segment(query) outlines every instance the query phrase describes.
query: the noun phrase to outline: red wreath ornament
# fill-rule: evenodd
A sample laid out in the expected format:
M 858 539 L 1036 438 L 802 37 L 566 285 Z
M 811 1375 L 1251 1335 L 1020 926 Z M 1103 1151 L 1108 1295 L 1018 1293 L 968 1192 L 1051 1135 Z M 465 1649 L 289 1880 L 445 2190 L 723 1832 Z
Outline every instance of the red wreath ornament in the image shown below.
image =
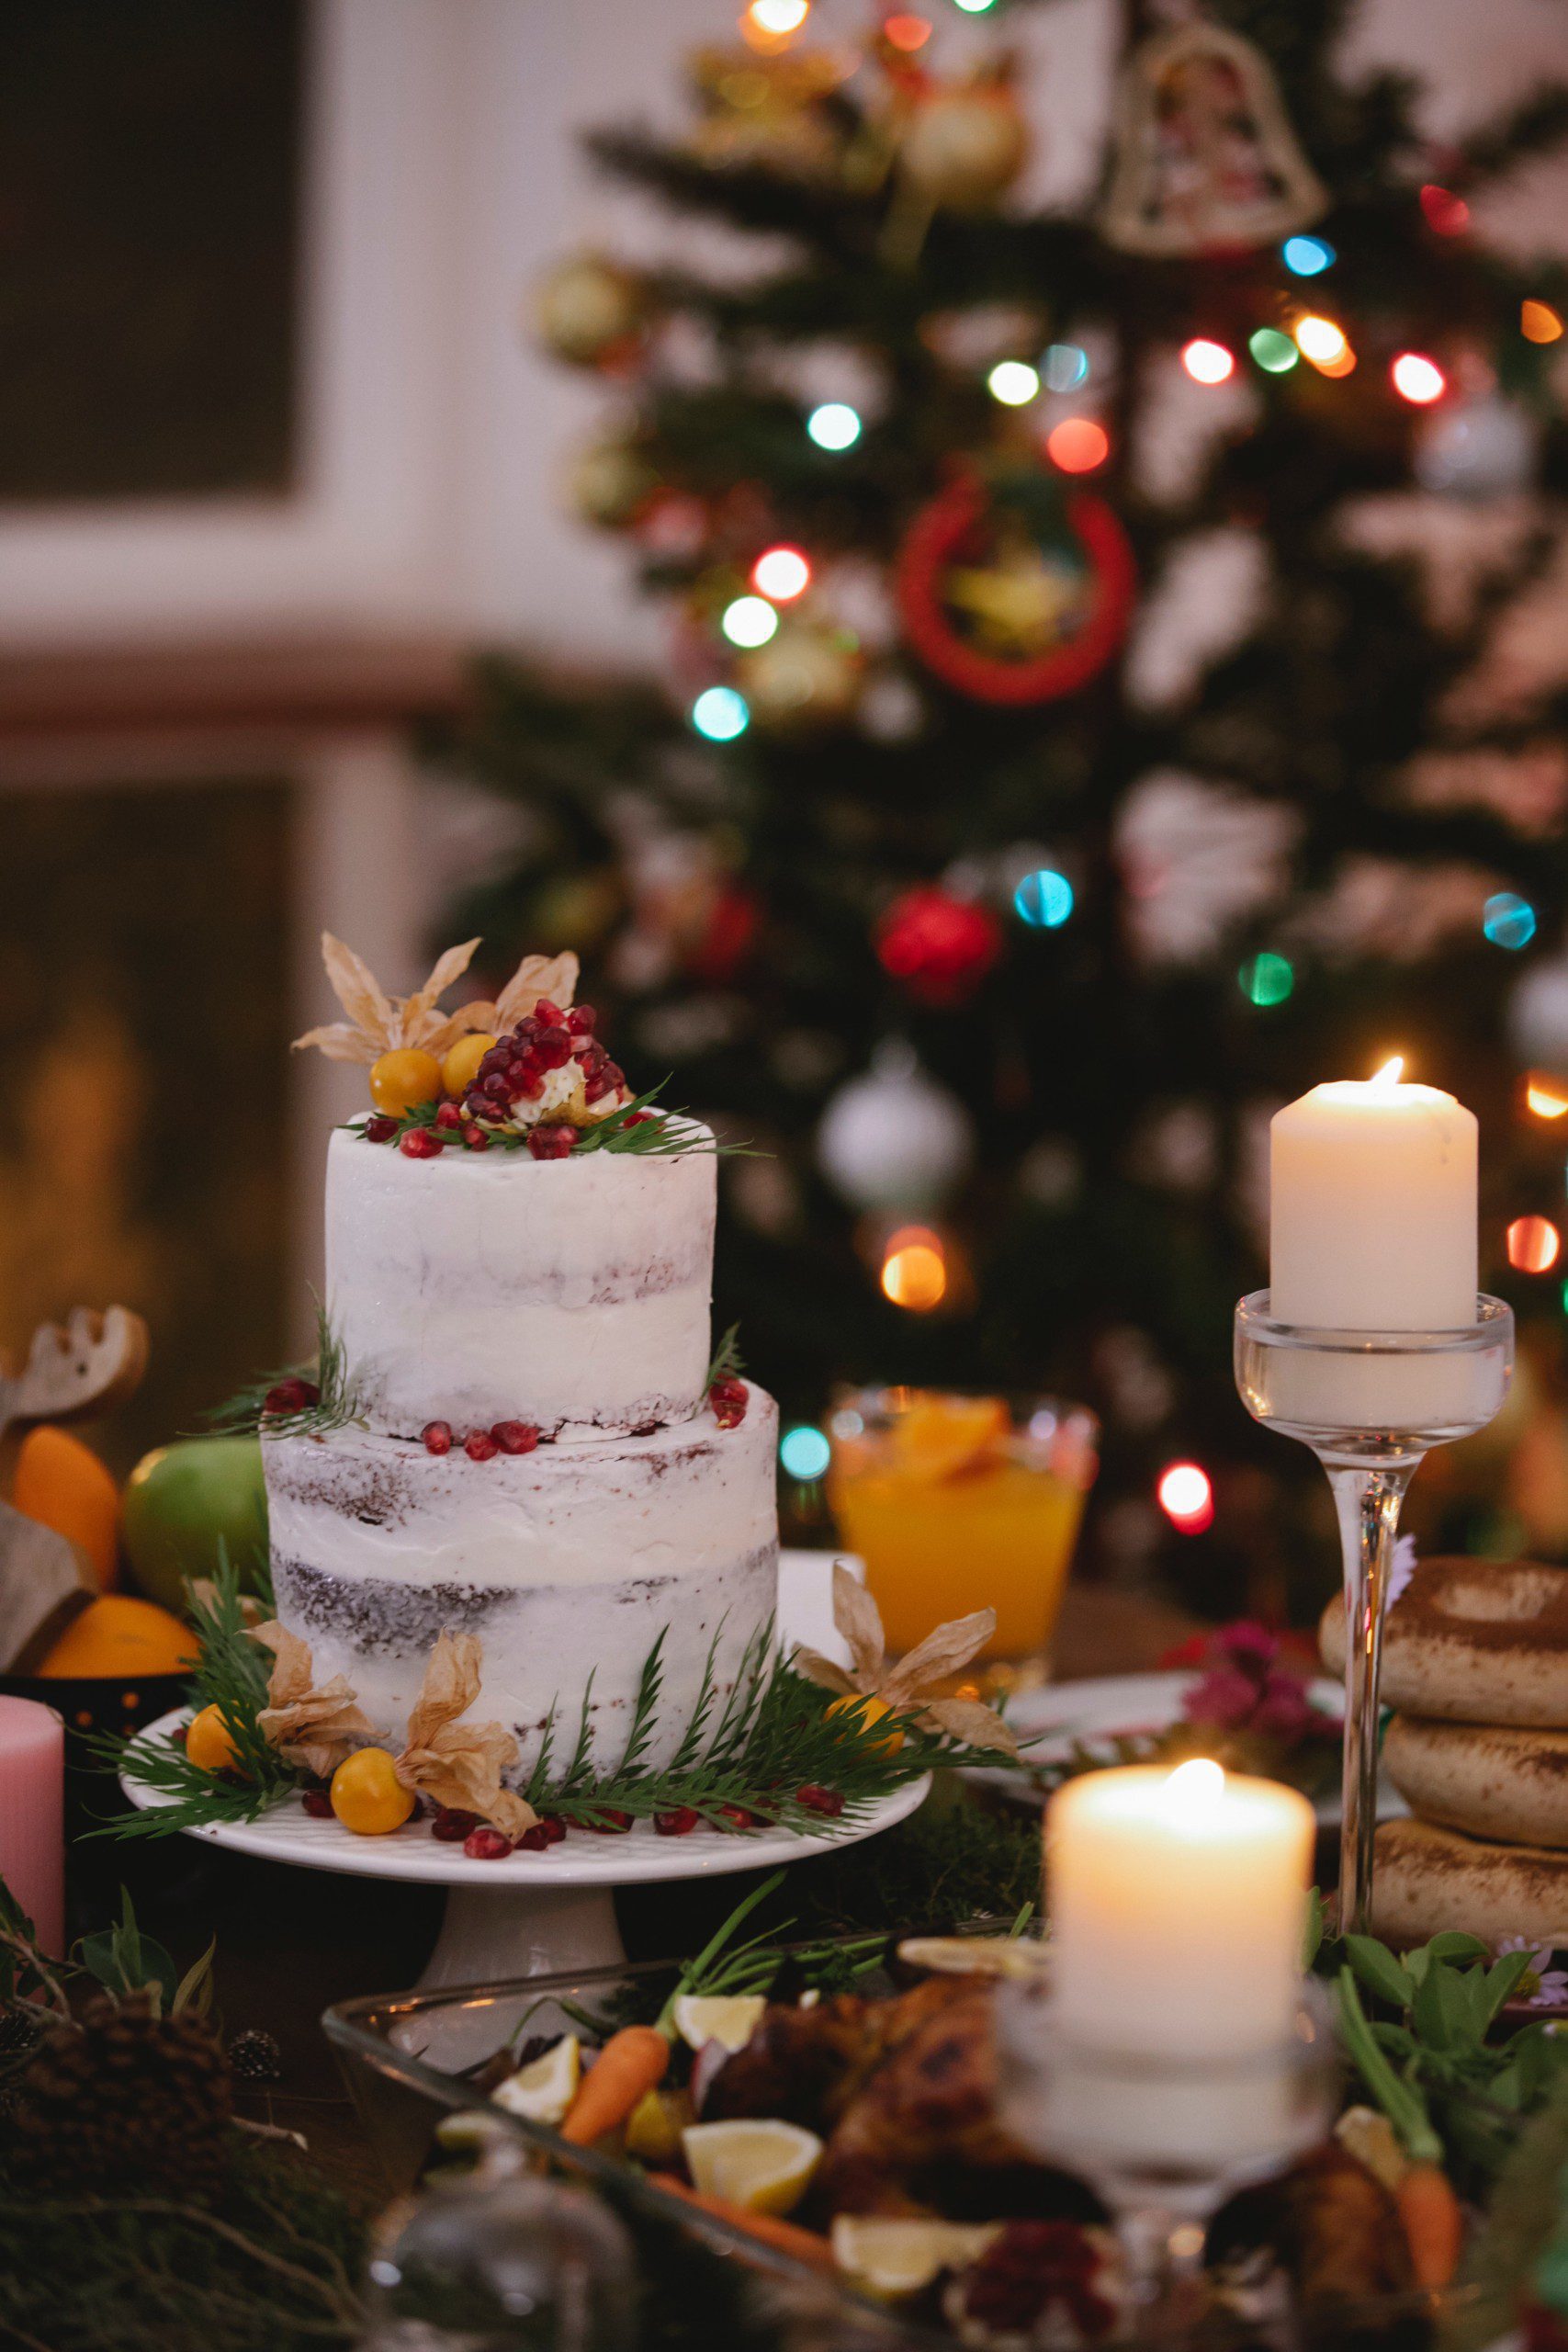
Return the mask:
M 995 511 L 987 486 L 973 469 L 965 467 L 914 517 L 895 560 L 894 588 L 907 640 L 926 668 L 945 684 L 973 699 L 1001 705 L 1025 706 L 1067 695 L 1083 686 L 1111 659 L 1126 633 L 1135 595 L 1136 573 L 1132 548 L 1117 514 L 1103 499 L 1083 490 L 1066 492 L 1064 510 L 1066 533 L 1088 567 L 1084 602 L 1073 630 L 1045 650 L 1020 658 L 987 650 L 967 639 L 956 628 L 945 589 L 951 569 L 965 558 L 983 560 L 987 520 Z

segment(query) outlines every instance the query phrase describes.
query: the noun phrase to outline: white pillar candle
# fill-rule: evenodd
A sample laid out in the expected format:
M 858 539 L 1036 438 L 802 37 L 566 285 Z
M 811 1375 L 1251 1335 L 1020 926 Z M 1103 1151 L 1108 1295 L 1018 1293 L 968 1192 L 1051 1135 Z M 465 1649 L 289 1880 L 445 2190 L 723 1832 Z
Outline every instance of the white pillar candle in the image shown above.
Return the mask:
M 1133 1767 L 1089 1773 L 1068 1782 L 1052 1799 L 1044 1823 L 1054 2008 L 1064 2036 L 1087 2045 L 1176 2061 L 1262 2052 L 1289 2037 L 1296 2007 L 1314 1827 L 1314 1810 L 1303 1795 L 1277 1782 L 1228 1774 L 1207 1758 L 1176 1767 Z
M 1477 1122 L 1453 1096 L 1430 1087 L 1399 1083 L 1402 1063 L 1395 1058 L 1369 1081 L 1322 1083 L 1276 1114 L 1271 1123 L 1270 1249 L 1271 1315 L 1286 1325 L 1359 1330 L 1435 1331 L 1475 1324 L 1477 1291 Z

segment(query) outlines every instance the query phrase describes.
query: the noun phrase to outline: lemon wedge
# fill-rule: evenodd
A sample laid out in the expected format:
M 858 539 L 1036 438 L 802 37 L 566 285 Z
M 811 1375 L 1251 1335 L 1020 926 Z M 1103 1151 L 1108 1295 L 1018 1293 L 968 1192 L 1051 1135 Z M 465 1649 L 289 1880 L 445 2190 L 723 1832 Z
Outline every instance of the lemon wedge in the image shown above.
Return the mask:
M 996 1453 L 1010 1427 L 1008 1406 L 1000 1399 L 964 1399 L 933 1395 L 917 1398 L 893 1424 L 890 1434 L 891 1461 L 900 1475 L 916 1482 L 935 1484 L 957 1476 Z
M 718 2197 L 757 2213 L 781 2215 L 792 2211 L 805 2192 L 823 2154 L 823 2142 L 811 2132 L 780 2120 L 735 2120 L 691 2126 L 682 2133 L 682 2144 L 693 2182 L 701 2193 Z
M 655 2086 L 645 2093 L 627 2119 L 624 2141 L 625 2152 L 649 2164 L 663 2166 L 671 2163 L 680 2152 L 682 2131 L 694 2120 L 690 2097 L 684 2090 Z
M 511 2113 L 536 2122 L 553 2126 L 563 2120 L 576 2096 L 581 2077 L 580 2044 L 577 2036 L 569 2034 L 502 2083 L 491 2094 L 492 2102 Z
M 700 2052 L 709 2041 L 717 2041 L 729 2052 L 739 2052 L 750 2041 L 766 2009 L 766 1997 L 761 1994 L 739 1996 L 682 1996 L 674 2004 L 672 2017 L 677 2031 L 691 2049 Z
M 1005 1978 L 1028 1978 L 1040 1974 L 1043 1962 L 1043 1948 L 1038 1940 L 1021 1938 L 977 1937 L 969 1938 L 922 1937 L 904 1939 L 897 1946 L 897 1957 L 908 1964 L 933 1973 Z
M 962 2224 L 924 2218 L 840 2216 L 832 2223 L 831 2247 L 836 2266 L 864 2290 L 886 2300 L 897 2300 L 920 2291 L 944 2269 L 964 2267 L 978 2259 L 998 2233 L 1000 2225 Z

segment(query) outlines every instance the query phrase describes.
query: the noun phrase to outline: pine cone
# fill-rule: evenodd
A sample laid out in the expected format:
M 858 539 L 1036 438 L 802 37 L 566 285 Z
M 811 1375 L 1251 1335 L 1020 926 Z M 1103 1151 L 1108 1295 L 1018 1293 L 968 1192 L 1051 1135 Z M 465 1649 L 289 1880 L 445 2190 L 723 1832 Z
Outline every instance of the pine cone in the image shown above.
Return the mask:
M 233 2037 L 227 2049 L 230 2065 L 236 2081 L 257 2083 L 276 2083 L 282 2075 L 282 2053 L 278 2043 L 272 2034 L 261 2029 L 244 2029 Z
M 193 2193 L 212 2186 L 223 2174 L 225 2128 L 231 2113 L 232 2088 L 229 2064 L 212 2030 L 195 2017 L 154 2018 L 142 1997 L 120 2002 L 99 1996 L 73 2021 L 54 2027 L 22 2076 L 12 2129 L 17 2176 L 41 2188 L 113 2188 L 131 2184 L 152 2192 Z

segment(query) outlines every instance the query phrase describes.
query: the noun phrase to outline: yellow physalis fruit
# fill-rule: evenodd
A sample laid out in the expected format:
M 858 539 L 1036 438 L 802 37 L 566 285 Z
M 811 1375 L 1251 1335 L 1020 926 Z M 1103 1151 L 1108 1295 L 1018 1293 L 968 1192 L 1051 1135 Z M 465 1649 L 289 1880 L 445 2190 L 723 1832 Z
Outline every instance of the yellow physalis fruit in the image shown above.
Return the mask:
M 418 1048 L 398 1048 L 384 1054 L 372 1065 L 369 1075 L 370 1089 L 377 1110 L 385 1115 L 400 1117 L 415 1106 L 436 1100 L 442 1092 L 442 1065 L 432 1053 Z
M 329 1796 L 334 1815 L 346 1828 L 357 1835 L 375 1836 L 389 1834 L 408 1820 L 414 1807 L 414 1796 L 397 1780 L 393 1758 L 386 1750 L 371 1747 L 357 1751 L 339 1765 L 333 1776 Z
M 239 1769 L 239 1760 L 231 1733 L 218 1706 L 210 1703 L 197 1713 L 186 1729 L 186 1754 L 188 1761 L 200 1770 L 211 1772 Z
M 459 1101 L 473 1084 L 482 1057 L 497 1041 L 488 1033 L 477 1032 L 461 1038 L 448 1049 L 441 1064 L 441 1082 L 446 1095 Z
M 891 1711 L 888 1702 L 874 1695 L 863 1696 L 848 1694 L 835 1700 L 826 1711 L 829 1716 L 842 1713 L 860 1715 L 863 1727 L 869 1728 Z M 877 1752 L 896 1754 L 905 1742 L 902 1732 L 895 1731 L 877 1745 Z

